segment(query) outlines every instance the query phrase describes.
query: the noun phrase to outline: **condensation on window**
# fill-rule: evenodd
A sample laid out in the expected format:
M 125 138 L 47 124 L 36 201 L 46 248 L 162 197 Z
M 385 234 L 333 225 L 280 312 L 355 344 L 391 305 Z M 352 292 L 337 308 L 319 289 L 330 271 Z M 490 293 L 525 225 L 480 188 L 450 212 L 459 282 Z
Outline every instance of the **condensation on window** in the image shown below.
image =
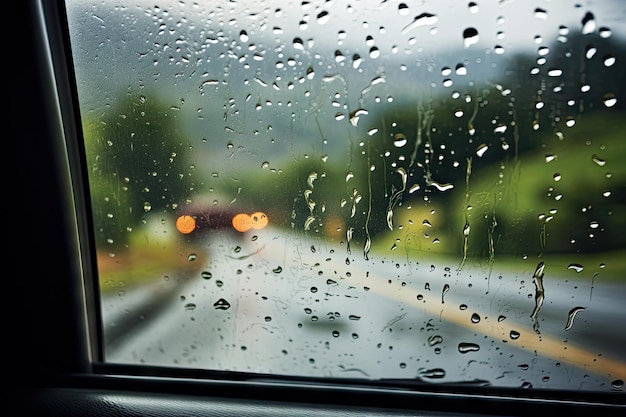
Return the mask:
M 308 377 L 404 379 L 420 383 L 579 390 L 621 391 L 626 377 L 625 322 L 626 219 L 625 62 L 626 11 L 620 1 L 371 1 L 70 1 L 66 1 L 85 145 L 101 302 L 105 362 Z

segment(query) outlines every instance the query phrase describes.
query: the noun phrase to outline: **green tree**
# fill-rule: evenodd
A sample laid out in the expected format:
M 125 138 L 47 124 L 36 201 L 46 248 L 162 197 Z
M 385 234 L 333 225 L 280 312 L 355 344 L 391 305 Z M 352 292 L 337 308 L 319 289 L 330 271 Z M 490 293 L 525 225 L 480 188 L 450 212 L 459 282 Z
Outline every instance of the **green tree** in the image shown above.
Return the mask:
M 115 246 L 127 244 L 128 233 L 143 222 L 147 213 L 171 211 L 194 191 L 194 171 L 189 158 L 189 143 L 180 129 L 176 114 L 156 99 L 148 96 L 127 95 L 100 117 L 87 117 L 83 122 L 83 129 L 97 244 L 101 247 L 106 244 Z

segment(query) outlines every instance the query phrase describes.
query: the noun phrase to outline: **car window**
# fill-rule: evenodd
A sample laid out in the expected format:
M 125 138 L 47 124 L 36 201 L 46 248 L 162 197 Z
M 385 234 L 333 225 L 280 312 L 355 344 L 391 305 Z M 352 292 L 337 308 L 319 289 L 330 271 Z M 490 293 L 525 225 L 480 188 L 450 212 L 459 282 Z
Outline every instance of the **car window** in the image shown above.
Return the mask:
M 66 0 L 66 4 L 84 144 L 95 250 L 104 363 L 256 373 L 282 376 L 405 380 L 417 383 L 621 392 L 626 375 L 625 332 L 626 209 L 625 76 L 626 9 L 620 1 L 338 1 L 88 1 Z

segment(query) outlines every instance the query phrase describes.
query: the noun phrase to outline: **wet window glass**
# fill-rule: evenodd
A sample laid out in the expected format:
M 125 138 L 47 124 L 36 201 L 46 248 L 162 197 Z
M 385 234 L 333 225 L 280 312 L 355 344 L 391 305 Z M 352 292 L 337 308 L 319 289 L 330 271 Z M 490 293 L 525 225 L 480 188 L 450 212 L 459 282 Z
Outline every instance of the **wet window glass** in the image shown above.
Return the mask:
M 403 379 L 421 383 L 578 390 L 621 391 L 626 377 L 625 323 L 626 275 L 626 106 L 626 10 L 622 1 L 470 1 L 404 2 L 400 0 L 324 1 L 66 1 L 84 141 L 97 262 L 105 363 L 114 363 L 328 378 Z

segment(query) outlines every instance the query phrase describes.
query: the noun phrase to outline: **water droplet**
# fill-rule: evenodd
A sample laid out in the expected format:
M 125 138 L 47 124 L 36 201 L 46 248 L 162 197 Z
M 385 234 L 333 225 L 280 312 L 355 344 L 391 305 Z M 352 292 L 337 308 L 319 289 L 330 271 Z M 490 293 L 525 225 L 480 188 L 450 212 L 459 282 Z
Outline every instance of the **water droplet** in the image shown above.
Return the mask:
M 622 390 L 623 388 L 624 382 L 622 381 L 624 380 L 618 379 L 611 382 L 611 389 L 616 390 Z
M 446 374 L 445 370 L 441 368 L 436 368 L 432 369 L 424 370 L 419 370 L 418 373 L 419 376 L 425 378 L 433 379 L 437 379 L 444 378 Z
M 446 191 L 454 188 L 454 185 L 449 183 L 443 184 L 441 184 L 435 181 L 430 181 L 429 184 L 430 185 L 434 186 L 437 190 L 442 191 Z
M 546 163 L 551 162 L 557 159 L 557 155 L 553 154 L 548 154 L 550 155 L 546 155 L 545 158 Z
M 505 133 L 507 129 L 507 125 L 503 124 L 500 124 L 494 128 L 493 133 L 496 134 L 503 134 Z
M 444 302 L 444 298 L 445 294 L 449 291 L 450 287 L 448 284 L 445 284 L 442 290 L 442 297 L 441 295 L 442 305 Z
M 346 58 L 341 51 L 337 50 L 335 52 L 335 62 L 340 63 L 346 60 Z M 324 81 L 330 81 L 336 78 L 337 77 L 333 77 L 329 79 L 324 78 Z
M 191 253 L 187 256 L 187 260 L 191 262 L 196 260 L 197 258 L 197 254 L 195 253 Z
M 409 190 L 409 194 L 411 194 L 420 189 L 420 185 L 416 183 L 417 184 L 412 185 Z
M 563 72 L 562 69 L 558 68 L 552 68 L 550 69 L 549 69 L 547 74 L 551 77 L 557 77 L 561 76 Z
M 245 30 L 241 30 L 240 34 L 240 38 L 241 42 L 248 42 L 249 38 L 249 37 L 246 31 Z
M 302 39 L 298 37 L 297 37 L 293 39 L 293 47 L 296 49 L 300 50 L 304 50 L 304 43 Z
M 357 315 L 349 315 L 348 318 L 350 320 L 357 321 L 361 319 L 361 317 Z
M 195 310 L 196 306 L 196 304 L 192 303 L 186 303 L 184 307 L 186 311 L 191 311 Z
M 540 8 L 536 8 L 534 11 L 534 14 L 536 18 L 543 19 L 545 20 L 547 17 L 547 11 L 544 9 Z
M 589 34 L 595 32 L 596 28 L 596 22 L 593 13 L 589 12 L 587 12 L 583 18 L 581 22 L 582 24 L 582 34 Z
M 617 102 L 617 98 L 613 95 L 615 94 L 608 93 L 603 96 L 603 104 L 608 108 L 613 107 Z
M 443 342 L 443 340 L 442 336 L 438 335 L 433 335 L 428 338 L 428 340 L 429 346 L 433 346 L 439 344 Z
M 500 322 L 501 322 L 507 318 L 505 317 L 507 316 L 502 315 L 498 316 L 497 321 Z
M 398 13 L 402 16 L 407 16 L 410 11 L 409 6 L 404 3 L 400 3 L 398 6 Z
M 221 298 L 216 302 L 214 304 L 214 308 L 220 310 L 225 310 L 229 309 L 231 305 L 230 304 L 229 302 L 222 298 Z
M 473 313 L 471 317 L 471 322 L 476 324 L 480 322 L 481 318 L 477 313 Z
M 610 28 L 606 27 L 602 27 L 600 28 L 599 29 L 599 33 L 602 38 L 609 38 L 612 34 L 612 32 Z
M 593 154 L 592 157 L 592 161 L 597 165 L 602 167 L 606 165 L 606 161 L 605 160 L 600 158 L 595 154 Z
M 279 266 L 275 268 L 272 271 L 273 273 L 278 274 L 282 272 L 283 270 L 281 266 Z
M 479 35 L 477 29 L 470 27 L 471 28 L 466 28 L 463 32 L 463 43 L 465 48 L 467 48 L 472 45 L 477 43 L 479 40 Z
M 477 148 L 476 152 L 477 156 L 482 157 L 488 149 L 488 145 L 484 144 L 482 144 Z
M 335 330 L 332 331 L 332 336 L 335 337 L 339 337 L 340 333 L 339 331 Z
M 405 26 L 402 30 L 402 34 L 406 34 L 413 29 L 421 26 L 434 25 L 438 20 L 436 15 L 430 13 L 424 12 L 414 18 L 413 22 Z
M 562 178 L 561 174 L 559 173 L 555 173 L 553 176 L 554 181 L 558 181 L 557 182 L 561 180 Z
M 364 109 L 360 108 L 350 113 L 349 118 L 351 125 L 357 127 L 360 116 L 369 114 L 368 113 L 368 111 Z
M 581 311 L 585 310 L 585 307 L 575 307 L 569 311 L 567 320 L 565 328 L 566 331 L 570 329 L 572 327 L 574 320 L 575 316 Z
M 605 55 L 603 58 L 603 64 L 605 67 L 609 67 L 613 66 L 616 62 L 616 60 L 615 56 L 608 54 L 610 55 Z
M 465 237 L 469 236 L 470 232 L 470 225 L 468 221 L 464 226 L 463 230 L 463 234 Z
M 461 353 L 465 354 L 465 353 L 478 351 L 480 350 L 480 346 L 479 345 L 475 343 L 465 342 L 460 342 L 458 346 L 458 351 Z
M 408 141 L 405 135 L 401 133 L 398 133 L 394 135 L 394 143 L 393 141 L 394 146 L 398 148 L 402 147 L 406 145 Z
M 512 340 L 515 340 L 519 338 L 520 337 L 520 333 L 514 330 L 511 330 L 509 335 Z
M 207 280 L 212 278 L 212 273 L 208 271 L 203 271 L 201 274 L 202 278 Z
M 575 263 L 571 263 L 573 264 L 569 264 L 567 268 L 573 270 L 578 273 L 582 272 L 583 270 L 583 266 L 579 264 Z
M 479 7 L 477 3 L 473 1 L 472 1 L 468 3 L 468 8 L 470 13 L 474 13 L 472 14 L 478 13 L 479 9 Z
M 545 296 L 543 283 L 543 279 L 544 275 L 545 265 L 542 260 L 537 266 L 535 271 L 533 275 L 533 279 L 535 287 L 535 305 L 533 310 L 530 316 L 533 322 L 533 328 L 538 335 L 539 332 L 538 314 L 543 304 Z
M 322 10 L 317 16 L 317 20 L 318 24 L 323 25 L 327 23 L 329 19 L 329 15 L 330 16 L 328 11 Z

